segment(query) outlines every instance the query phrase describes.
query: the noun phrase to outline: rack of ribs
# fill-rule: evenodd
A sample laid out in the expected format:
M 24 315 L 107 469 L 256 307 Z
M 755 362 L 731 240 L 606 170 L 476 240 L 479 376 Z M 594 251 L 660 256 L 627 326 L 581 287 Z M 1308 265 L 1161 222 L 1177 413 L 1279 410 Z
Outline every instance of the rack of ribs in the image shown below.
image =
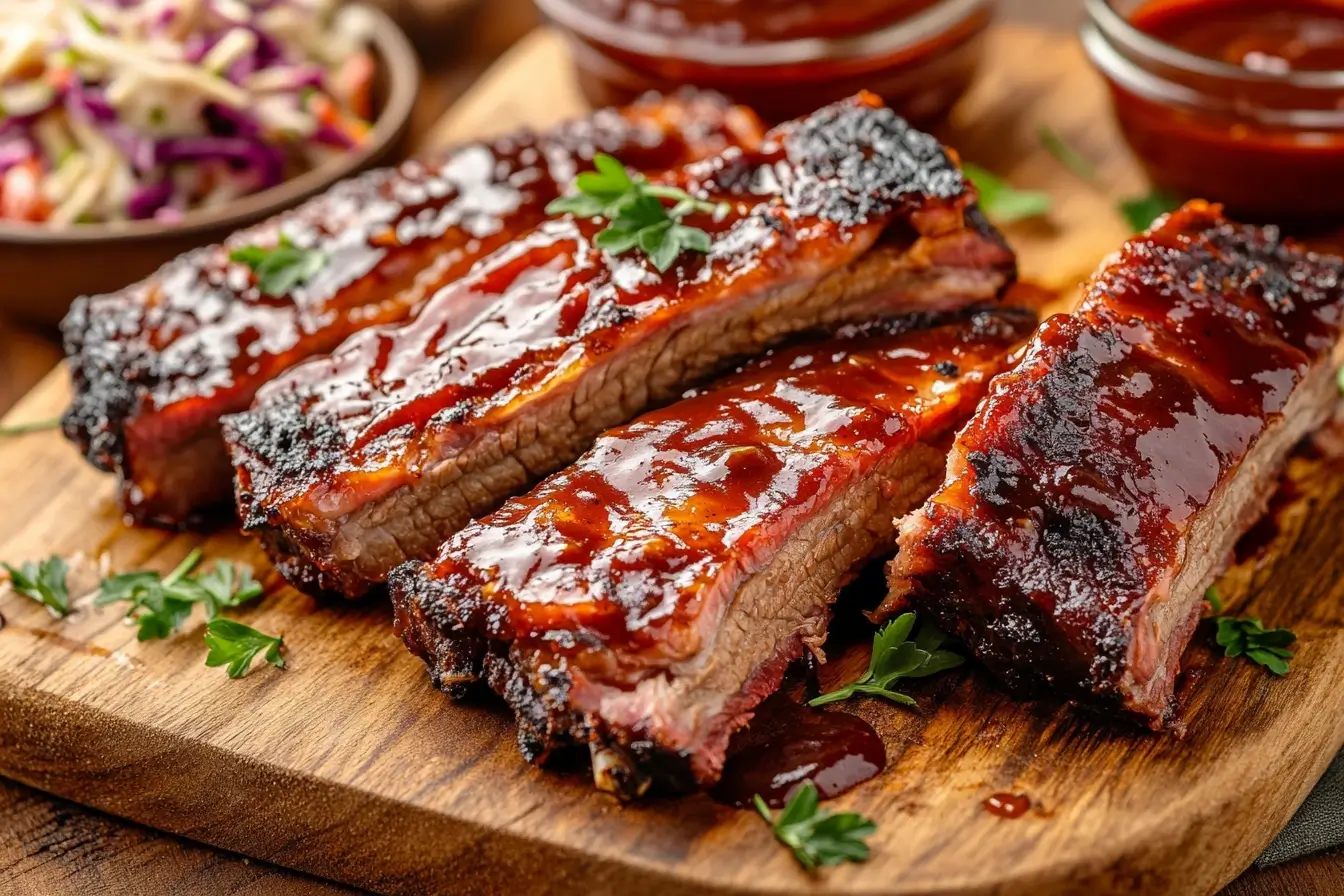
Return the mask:
M 423 658 L 436 685 L 459 697 L 480 677 L 505 698 L 517 715 L 521 750 L 533 762 L 564 746 L 591 745 L 597 786 L 633 797 L 651 782 L 671 791 L 711 786 L 720 774 L 729 737 L 778 686 L 787 665 L 809 649 L 820 655 L 833 600 L 860 563 L 894 544 L 894 516 L 918 505 L 940 482 L 952 430 L 970 415 L 993 375 L 1005 368 L 1010 349 L 1028 337 L 1037 318 L 1026 310 L 980 312 L 928 330 L 875 329 L 779 351 L 709 389 L 604 434 L 576 463 L 451 537 L 432 562 L 404 564 L 390 578 L 397 630 L 413 653 Z
M 955 309 L 994 298 L 1015 271 L 1014 256 L 975 208 L 975 195 L 943 148 L 867 95 L 833 105 L 770 132 L 758 150 L 735 150 L 652 178 L 729 207 L 726 215 L 693 214 L 685 221 L 713 235 L 708 255 L 686 253 L 663 275 L 639 252 L 613 257 L 592 242 L 606 222 L 557 217 L 480 262 L 469 275 L 436 295 L 412 323 L 358 333 L 331 356 L 301 365 L 262 390 L 252 411 L 225 419 L 245 528 L 258 532 L 281 573 L 296 586 L 357 596 L 405 560 L 429 558 L 455 530 L 579 456 L 602 431 L 678 396 L 685 388 L 798 332 L 911 312 Z
M 667 99 L 649 98 L 626 108 L 603 110 L 543 133 L 520 132 L 487 142 L 467 144 L 436 157 L 362 175 L 291 211 L 231 237 L 226 243 L 185 254 L 148 279 L 119 292 L 78 300 L 62 326 L 76 394 L 63 422 L 66 434 L 96 467 L 119 474 L 123 506 L 137 521 L 175 526 L 192 523 L 205 511 L 232 498 L 231 468 L 219 433 L 219 417 L 249 408 L 259 386 L 304 359 L 331 351 L 350 334 L 371 325 L 404 320 L 438 289 L 463 275 L 475 261 L 544 220 L 544 207 L 598 151 L 614 153 L 639 170 L 659 170 L 760 140 L 761 128 L 751 113 L 711 95 L 688 94 Z M 322 250 L 328 261 L 310 281 L 281 295 L 263 294 L 251 269 L 228 258 L 241 246 L 275 247 L 282 234 L 298 246 Z
M 1038 331 L 1018 368 L 997 378 L 980 408 L 955 441 L 942 489 L 900 523 L 899 552 L 889 569 L 890 593 L 883 615 L 909 603 L 964 640 L 989 668 L 1018 689 L 1054 688 L 1083 703 L 1136 717 L 1157 730 L 1175 724 L 1173 686 L 1182 654 L 1199 620 L 1204 592 L 1229 563 L 1236 540 L 1264 511 L 1292 445 L 1321 424 L 1338 400 L 1335 378 L 1344 313 L 1344 259 L 1310 253 L 1281 238 L 1276 229 L 1245 227 L 1225 220 L 1216 206 L 1193 202 L 1129 242 L 1101 266 L 1076 313 L 1051 317 Z

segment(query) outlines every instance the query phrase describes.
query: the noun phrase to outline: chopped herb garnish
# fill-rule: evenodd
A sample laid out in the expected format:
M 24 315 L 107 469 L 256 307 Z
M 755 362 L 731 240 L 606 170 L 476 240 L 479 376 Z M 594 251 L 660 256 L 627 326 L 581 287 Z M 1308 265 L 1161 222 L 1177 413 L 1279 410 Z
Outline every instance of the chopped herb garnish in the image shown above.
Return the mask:
M 876 634 L 868 669 L 860 680 L 810 700 L 808 705 L 817 706 L 848 699 L 858 694 L 882 697 L 907 706 L 916 706 L 913 698 L 890 689 L 897 680 L 926 677 L 961 665 L 966 660 L 957 653 L 939 649 L 947 636 L 930 623 L 923 623 L 913 641 L 908 640 L 915 623 L 915 613 L 905 613 L 895 619 Z
M 1007 181 L 976 165 L 967 163 L 963 165 L 963 172 L 979 193 L 979 205 L 987 216 L 999 224 L 1009 224 L 1049 213 L 1053 206 L 1052 196 L 1045 192 L 1019 190 L 1010 185 Z
M 280 652 L 284 637 L 266 635 L 253 628 L 230 619 L 216 618 L 207 624 L 204 639 L 209 649 L 206 661 L 207 667 L 215 667 L 227 664 L 227 673 L 230 678 L 240 678 L 247 674 L 256 655 L 264 650 L 264 659 L 277 668 L 285 669 L 285 662 Z
M 27 561 L 17 568 L 5 563 L 0 563 L 9 574 L 11 585 L 15 591 L 45 606 L 54 617 L 63 618 L 70 613 L 70 598 L 67 583 L 69 567 L 65 559 L 56 554 L 40 562 Z
M 58 418 L 4 426 L 0 426 L 0 437 L 13 436 L 43 431 L 53 430 L 59 428 L 61 422 Z
M 774 816 L 761 796 L 754 795 L 754 804 L 759 813 L 771 827 L 777 840 L 789 847 L 800 864 L 810 873 L 820 866 L 831 866 L 847 862 L 862 862 L 868 859 L 870 851 L 865 839 L 877 831 L 877 824 L 856 812 L 832 813 L 818 809 L 818 792 L 812 781 L 806 781 L 794 794 L 778 817 Z
M 81 16 L 86 23 L 95 33 L 102 34 L 105 30 L 103 25 L 100 20 L 93 15 L 88 9 L 81 7 L 78 11 Z
M 1121 200 L 1117 206 L 1131 228 L 1136 233 L 1147 230 L 1157 218 L 1179 208 L 1180 202 L 1173 197 L 1155 189 L 1147 195 Z
M 610 223 L 595 238 L 596 247 L 617 255 L 638 247 L 661 273 L 667 271 L 683 251 L 710 252 L 711 238 L 706 231 L 680 223 L 687 214 L 697 212 L 722 216 L 729 206 L 700 200 L 675 187 L 649 184 L 641 175 L 630 175 L 619 161 L 610 155 L 599 153 L 594 156 L 594 171 L 580 173 L 575 180 L 576 193 L 553 200 L 546 208 L 548 214 L 569 213 L 581 218 L 604 218 Z M 664 200 L 674 203 L 669 209 Z
M 1220 616 L 1216 618 L 1217 630 L 1216 642 L 1224 648 L 1225 657 L 1244 656 L 1254 662 L 1265 667 L 1278 676 L 1288 675 L 1289 663 L 1295 654 L 1286 648 L 1298 639 L 1291 630 L 1283 628 L 1265 629 L 1258 618 L 1247 617 L 1239 618 Z
M 1221 616 L 1224 610 L 1224 605 L 1217 587 L 1212 585 L 1206 590 L 1205 599 L 1209 604 L 1212 616 Z
M 1340 394 L 1344 397 L 1344 366 L 1342 366 L 1337 373 L 1337 383 Z
M 257 277 L 258 288 L 264 294 L 276 297 L 286 296 L 296 287 L 310 281 L 328 262 L 327 252 L 317 248 L 305 249 L 294 245 L 287 235 L 281 233 L 278 244 L 274 247 L 252 245 L 233 250 L 229 256 L 230 260 L 248 266 Z
M 1081 153 L 1066 142 L 1063 138 L 1047 125 L 1042 125 L 1038 128 L 1037 137 L 1042 146 L 1058 161 L 1081 179 L 1095 186 L 1099 186 L 1099 175 L 1093 163 Z
M 104 580 L 95 601 L 98 606 L 122 602 L 131 603 L 126 615 L 137 620 L 140 641 L 166 638 L 179 630 L 197 604 L 203 605 L 207 620 L 214 620 L 222 609 L 238 606 L 262 594 L 261 586 L 253 578 L 250 568 L 225 561 L 217 561 L 211 571 L 195 578 L 189 575 L 201 559 L 202 552 L 196 548 L 167 576 L 148 571 L 124 573 Z

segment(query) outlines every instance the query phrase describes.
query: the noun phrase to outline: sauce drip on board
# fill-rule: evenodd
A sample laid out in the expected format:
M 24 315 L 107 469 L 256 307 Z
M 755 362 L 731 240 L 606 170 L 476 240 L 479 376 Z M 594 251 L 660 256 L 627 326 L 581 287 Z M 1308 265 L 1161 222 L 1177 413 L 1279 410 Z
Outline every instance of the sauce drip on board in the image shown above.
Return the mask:
M 1028 812 L 1033 804 L 1031 800 L 1027 795 L 1003 792 L 993 794 L 986 798 L 982 804 L 985 810 L 991 814 L 1002 818 L 1011 819 L 1020 818 Z
M 804 782 L 812 780 L 822 800 L 838 796 L 881 773 L 887 760 L 883 742 L 871 726 L 859 717 L 840 711 L 820 712 L 777 694 L 763 703 L 750 727 L 734 736 L 720 781 L 711 794 L 716 800 L 741 808 L 750 808 L 757 793 L 773 808 L 781 808 Z
M 1200 197 L 1224 203 L 1232 216 L 1242 220 L 1288 222 L 1310 230 L 1340 221 L 1342 214 L 1334 185 L 1344 181 L 1344 109 L 1337 103 L 1342 88 L 1313 87 L 1294 79 L 1300 76 L 1344 72 L 1344 4 L 1330 0 L 1152 0 L 1129 12 L 1129 21 L 1136 29 L 1177 49 L 1236 69 L 1221 75 L 1190 65 L 1181 69 L 1140 53 L 1130 56 L 1150 82 L 1148 87 L 1129 82 L 1119 68 L 1105 72 L 1111 76 L 1117 115 L 1125 135 L 1156 185 L 1179 197 Z

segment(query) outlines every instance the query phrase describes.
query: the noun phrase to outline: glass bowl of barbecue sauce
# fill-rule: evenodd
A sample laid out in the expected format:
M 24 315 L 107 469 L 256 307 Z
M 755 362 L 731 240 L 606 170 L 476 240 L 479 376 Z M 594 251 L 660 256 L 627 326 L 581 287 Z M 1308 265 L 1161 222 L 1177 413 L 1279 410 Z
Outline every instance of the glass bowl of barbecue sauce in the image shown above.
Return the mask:
M 1118 122 L 1155 185 L 1179 198 L 1200 197 L 1223 203 L 1235 218 L 1316 226 L 1334 225 L 1344 221 L 1344 0 L 1086 0 L 1089 18 L 1081 33 L 1085 50 L 1110 83 Z
M 568 35 L 582 90 L 594 106 L 626 103 L 647 90 L 668 91 L 686 85 L 717 90 L 774 122 L 794 118 L 864 89 L 880 95 L 888 105 L 914 123 L 931 123 L 941 118 L 969 86 L 980 61 L 994 0 L 535 0 L 541 11 Z

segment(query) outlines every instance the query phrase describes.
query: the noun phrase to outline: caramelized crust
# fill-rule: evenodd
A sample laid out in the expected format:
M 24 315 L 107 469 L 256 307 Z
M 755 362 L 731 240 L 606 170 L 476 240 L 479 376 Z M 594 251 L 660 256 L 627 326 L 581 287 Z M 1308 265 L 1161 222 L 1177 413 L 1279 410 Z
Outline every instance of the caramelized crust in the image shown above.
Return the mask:
M 1198 620 L 1205 590 L 1228 563 L 1236 540 L 1264 509 L 1289 448 L 1323 421 L 1336 399 L 1332 358 L 1344 319 L 1344 260 L 1303 251 L 1280 237 L 1276 229 L 1239 226 L 1223 219 L 1217 207 L 1193 202 L 1125 245 L 1094 277 L 1079 311 L 1047 320 L 1014 371 L 998 377 L 976 415 L 956 439 L 943 489 L 901 523 L 900 552 L 890 567 L 889 613 L 907 601 L 968 642 L 989 668 L 1019 687 L 1051 686 L 1099 707 L 1129 711 L 1158 728 L 1171 722 L 1172 691 L 1180 656 Z
M 935 488 L 945 455 L 939 444 L 971 411 L 1012 346 L 1028 334 L 1035 317 L 1018 311 L 1009 316 L 984 313 L 963 322 L 904 334 L 897 325 L 776 353 L 710 389 L 605 434 L 575 464 L 450 538 L 432 563 L 410 563 L 395 571 L 391 582 L 397 629 L 440 686 L 456 693 L 482 675 L 515 708 L 524 755 L 539 761 L 554 747 L 591 742 L 636 763 L 634 782 L 648 773 L 674 788 L 711 785 L 718 777 L 729 736 L 778 685 L 786 665 L 824 640 L 830 605 L 855 566 L 892 543 L 892 512 L 913 507 Z
M 470 275 L 438 294 L 411 324 L 365 330 L 330 357 L 302 365 L 263 390 L 253 411 L 229 418 L 225 430 L 237 469 L 238 497 L 247 528 L 262 531 L 279 568 L 294 584 L 357 595 L 404 560 L 429 557 L 450 533 L 579 455 L 602 430 L 679 394 L 686 386 L 794 332 L 895 313 L 960 307 L 994 297 L 1013 272 L 1013 257 L 974 209 L 974 196 L 942 148 L 869 98 L 855 98 L 775 130 L 758 151 L 734 150 L 655 178 L 730 207 L 725 216 L 692 215 L 686 223 L 710 231 L 715 243 L 707 256 L 687 252 L 663 275 L 638 251 L 614 257 L 593 246 L 604 222 L 557 218 L 480 262 Z
M 762 134 L 753 114 L 710 95 L 689 94 L 671 99 L 651 98 L 624 109 L 604 110 L 541 134 L 519 132 L 489 142 L 464 145 L 438 157 L 372 172 L 343 183 L 297 209 L 172 262 L 148 280 L 112 294 L 78 300 L 63 326 L 76 394 L 63 426 L 94 465 L 120 475 L 124 508 L 140 521 L 172 525 L 188 523 L 203 509 L 231 497 L 231 471 L 217 430 L 220 416 L 248 408 L 259 386 L 301 360 L 332 350 L 350 334 L 371 325 L 404 320 L 438 289 L 462 276 L 475 261 L 542 221 L 544 207 L 598 151 L 616 154 L 635 169 L 658 170 L 702 158 L 734 145 L 756 145 Z M 310 282 L 281 297 L 263 295 L 248 267 L 228 261 L 231 250 L 248 245 L 274 246 L 282 230 L 295 244 L 323 249 L 329 261 Z

